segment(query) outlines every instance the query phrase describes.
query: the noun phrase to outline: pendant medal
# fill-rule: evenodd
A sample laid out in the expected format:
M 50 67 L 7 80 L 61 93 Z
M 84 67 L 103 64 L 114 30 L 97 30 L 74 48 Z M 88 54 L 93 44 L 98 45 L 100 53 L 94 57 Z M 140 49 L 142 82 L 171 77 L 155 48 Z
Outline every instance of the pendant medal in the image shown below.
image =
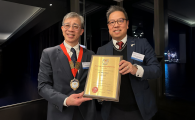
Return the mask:
M 79 87 L 79 80 L 78 80 L 74 78 L 74 79 L 70 81 L 70 86 L 74 91 L 78 89 L 77 88 Z

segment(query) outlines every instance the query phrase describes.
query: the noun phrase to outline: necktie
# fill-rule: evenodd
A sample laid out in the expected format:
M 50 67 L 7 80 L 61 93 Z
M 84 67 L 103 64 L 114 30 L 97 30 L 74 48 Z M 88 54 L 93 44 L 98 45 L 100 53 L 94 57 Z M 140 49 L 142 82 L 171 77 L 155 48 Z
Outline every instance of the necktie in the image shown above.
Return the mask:
M 115 43 L 119 46 L 119 50 L 123 49 L 122 48 L 123 43 L 124 44 L 122 41 Z
M 72 62 L 73 60 L 74 65 L 74 67 L 77 60 L 76 51 L 74 48 L 71 48 L 71 52 L 73 53 L 71 57 Z

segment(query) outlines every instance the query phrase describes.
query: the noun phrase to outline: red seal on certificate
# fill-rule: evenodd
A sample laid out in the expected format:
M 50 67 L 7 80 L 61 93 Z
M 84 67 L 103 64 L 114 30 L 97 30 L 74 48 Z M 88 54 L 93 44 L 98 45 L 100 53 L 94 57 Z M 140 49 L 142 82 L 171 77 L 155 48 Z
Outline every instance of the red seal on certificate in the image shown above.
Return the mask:
M 97 87 L 93 87 L 92 90 L 93 93 L 95 93 L 99 90 L 98 89 Z

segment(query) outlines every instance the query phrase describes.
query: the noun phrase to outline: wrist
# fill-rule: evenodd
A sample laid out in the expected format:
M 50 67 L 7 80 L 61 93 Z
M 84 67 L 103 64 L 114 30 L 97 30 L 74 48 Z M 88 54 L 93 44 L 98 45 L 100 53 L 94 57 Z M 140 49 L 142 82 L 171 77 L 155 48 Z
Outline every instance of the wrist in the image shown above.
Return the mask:
M 64 106 L 68 107 L 67 102 L 68 96 L 64 101 Z
M 135 71 L 134 75 L 136 75 L 138 68 L 137 64 L 132 65 L 135 67 Z

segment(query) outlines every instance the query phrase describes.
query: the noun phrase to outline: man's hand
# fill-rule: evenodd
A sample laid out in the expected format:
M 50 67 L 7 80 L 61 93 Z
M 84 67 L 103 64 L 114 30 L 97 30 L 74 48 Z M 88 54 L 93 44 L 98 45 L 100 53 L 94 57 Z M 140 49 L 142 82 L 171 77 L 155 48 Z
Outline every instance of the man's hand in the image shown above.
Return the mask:
M 68 97 L 66 101 L 66 105 L 69 106 L 79 106 L 83 103 L 82 102 L 88 101 L 93 99 L 89 98 L 84 98 L 83 96 L 84 92 L 82 92 L 78 94 L 73 94 Z
M 137 71 L 137 68 L 130 63 L 130 62 L 123 60 L 121 60 L 119 64 L 119 74 L 120 72 L 123 76 L 124 75 L 128 73 L 132 73 L 130 74 L 135 75 Z

